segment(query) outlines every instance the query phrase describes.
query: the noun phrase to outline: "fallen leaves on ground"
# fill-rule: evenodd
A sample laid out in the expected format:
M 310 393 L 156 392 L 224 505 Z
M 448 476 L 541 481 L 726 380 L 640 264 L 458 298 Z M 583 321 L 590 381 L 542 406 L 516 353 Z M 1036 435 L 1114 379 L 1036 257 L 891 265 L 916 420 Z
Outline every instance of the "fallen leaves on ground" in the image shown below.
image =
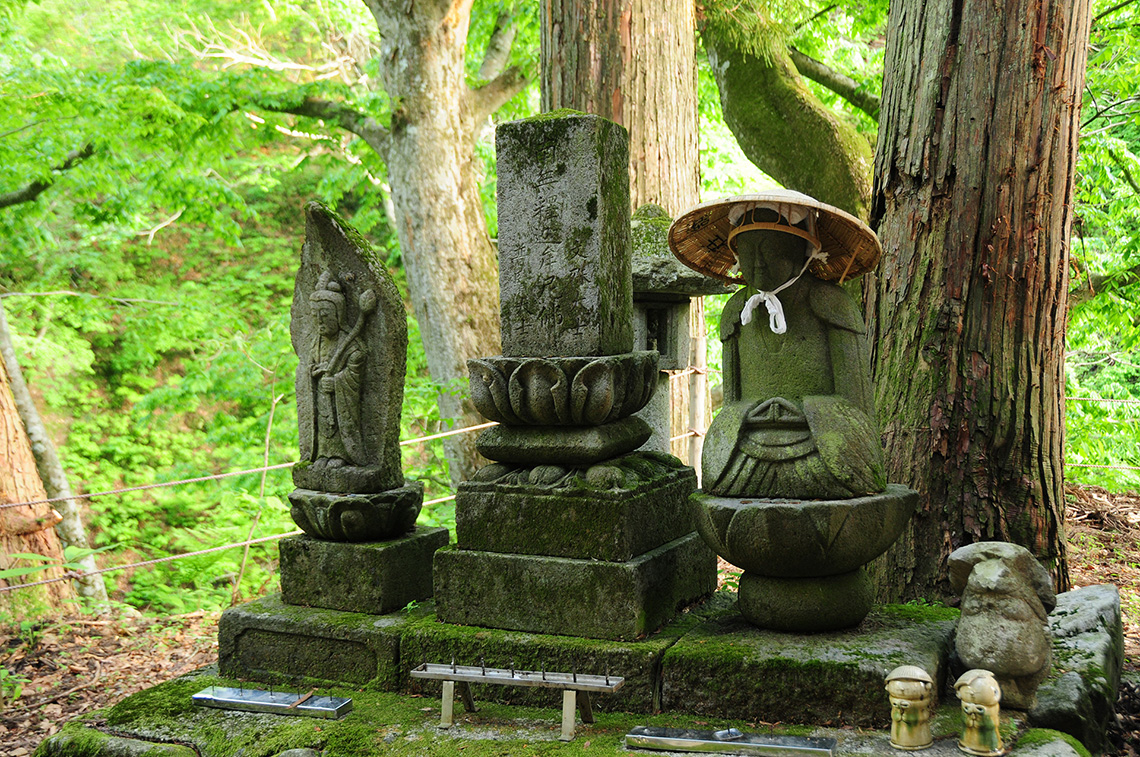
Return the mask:
M 32 754 L 40 741 L 58 731 L 66 721 L 93 710 L 112 705 L 128 695 L 216 661 L 217 657 L 217 614 L 198 613 L 162 618 L 144 617 L 132 612 L 103 618 L 69 617 L 6 629 L 0 636 L 0 669 L 8 672 L 0 681 L 0 696 L 10 696 L 16 681 L 24 678 L 21 695 L 13 701 L 0 700 L 0 756 L 21 757 Z

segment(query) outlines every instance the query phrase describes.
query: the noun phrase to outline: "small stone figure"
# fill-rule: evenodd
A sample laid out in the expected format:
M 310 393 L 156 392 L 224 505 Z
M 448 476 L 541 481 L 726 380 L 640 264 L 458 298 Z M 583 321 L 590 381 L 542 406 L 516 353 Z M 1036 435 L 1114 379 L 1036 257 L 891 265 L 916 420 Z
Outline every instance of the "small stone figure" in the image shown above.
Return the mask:
M 1055 608 L 1056 600 L 1049 575 L 1026 548 L 1004 542 L 979 542 L 955 550 L 948 559 L 952 589 L 962 595 L 961 616 L 957 627 L 955 648 L 964 666 L 990 670 L 1002 688 L 1006 706 L 1015 709 L 1031 709 L 1036 699 L 1036 688 L 1049 672 L 1052 659 L 1052 640 L 1048 630 L 1048 612 Z
M 1000 732 L 1000 702 L 1002 694 L 1000 687 L 990 671 L 979 669 L 972 669 L 963 674 L 954 685 L 960 700 L 964 719 L 964 726 L 958 745 L 961 751 L 981 757 L 995 757 L 1004 753 Z
M 930 747 L 934 741 L 930 730 L 932 680 L 928 673 L 916 666 L 905 665 L 896 668 L 889 673 L 885 680 L 892 710 L 892 718 L 890 742 L 894 748 L 904 750 L 918 750 Z

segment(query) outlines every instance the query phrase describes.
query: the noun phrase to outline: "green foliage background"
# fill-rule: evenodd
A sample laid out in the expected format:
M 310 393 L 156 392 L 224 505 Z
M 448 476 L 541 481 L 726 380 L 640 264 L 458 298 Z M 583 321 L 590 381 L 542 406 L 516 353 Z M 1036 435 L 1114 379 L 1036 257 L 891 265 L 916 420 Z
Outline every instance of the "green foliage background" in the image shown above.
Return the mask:
M 93 492 L 257 467 L 297 459 L 297 437 L 288 318 L 293 274 L 303 233 L 299 208 L 314 196 L 335 206 L 384 253 L 401 287 L 400 251 L 384 210 L 389 193 L 383 161 L 361 141 L 311 119 L 281 117 L 265 107 L 320 93 L 336 95 L 381 116 L 391 104 L 377 81 L 375 25 L 358 0 L 246 4 L 201 0 L 175 8 L 149 0 L 0 2 L 0 196 L 38 179 L 56 182 L 35 201 L 0 209 L 0 293 L 23 365 L 77 491 Z M 1140 113 L 1134 94 L 1140 86 L 1136 5 L 1100 18 L 1094 27 L 1079 174 L 1074 283 L 1096 273 L 1110 276 L 1103 290 L 1070 313 L 1070 396 L 1140 401 L 1140 297 L 1127 272 L 1140 264 Z M 267 473 L 91 499 L 89 520 L 102 565 L 124 564 L 293 530 L 286 497 L 292 486 L 287 469 Z M 878 92 L 880 87 L 886 2 L 866 3 L 713 2 L 703 7 L 712 23 L 739 23 L 762 54 L 766 45 L 792 45 Z M 227 606 L 242 563 L 242 550 L 228 550 L 106 577 L 115 599 L 158 613 Z M 1138 466 L 1140 404 L 1081 401 L 1068 403 L 1069 463 Z M 713 76 L 702 58 L 699 70 L 702 200 L 764 188 L 771 182 L 744 158 L 723 121 Z M 483 48 L 500 11 L 511 12 L 520 30 L 511 61 L 537 78 L 538 4 L 479 0 L 471 17 L 468 75 L 474 82 Z M 410 341 L 402 436 L 410 440 L 443 429 L 435 399 L 441 389 L 428 376 L 417 324 L 409 312 Z M 405 475 L 425 481 L 428 501 L 449 495 L 442 442 L 404 446 Z M 238 588 L 245 597 L 274 587 L 276 546 L 255 546 Z M 1070 480 L 1136 489 L 1140 481 L 1136 471 L 1069 467 Z M 486 213 L 495 234 L 494 145 L 487 138 L 479 142 Z M 876 123 L 814 83 L 816 93 L 873 140 Z M 499 112 L 498 119 L 529 115 L 538 109 L 534 83 Z M 245 42 L 262 56 L 259 66 L 211 56 Z M 453 504 L 424 507 L 424 524 L 454 525 Z M 56 171 L 70 153 L 90 147 L 92 155 L 68 171 Z M 357 62 L 330 65 L 352 49 L 369 53 Z M 719 367 L 715 339 L 709 365 Z M 713 325 L 721 304 L 709 302 Z

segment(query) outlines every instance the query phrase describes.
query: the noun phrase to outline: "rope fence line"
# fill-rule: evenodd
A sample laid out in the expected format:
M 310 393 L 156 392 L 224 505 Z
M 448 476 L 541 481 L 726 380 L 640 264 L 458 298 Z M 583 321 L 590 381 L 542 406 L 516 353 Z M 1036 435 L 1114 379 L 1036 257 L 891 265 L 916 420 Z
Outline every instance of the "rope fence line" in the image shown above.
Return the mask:
M 1099 402 L 1108 403 L 1131 404 L 1140 404 L 1140 400 L 1136 399 L 1122 399 L 1106 398 L 1084 397 L 1066 397 L 1066 401 L 1076 401 Z
M 143 567 L 206 554 L 278 540 L 304 533 L 298 529 L 290 532 L 175 555 L 84 572 L 69 571 L 60 576 L 39 581 L 0 587 L 0 593 L 111 572 Z M 231 472 L 84 494 L 14 503 L 0 504 L 0 510 L 42 504 L 50 504 L 68 500 L 90 498 L 203 482 L 293 467 L 298 463 L 288 462 Z M 409 446 L 489 428 L 500 424 L 494 421 L 435 434 L 401 441 L 399 446 Z M 1140 471 L 1140 466 L 1066 463 L 1067 467 L 1135 471 Z M 694 374 L 719 374 L 720 370 L 691 366 L 683 370 L 670 373 L 670 381 Z M 1140 400 L 1086 397 L 1066 397 L 1067 401 L 1101 402 L 1123 404 L 1140 404 Z M 705 437 L 704 432 L 691 428 L 684 433 L 670 438 L 670 443 L 692 437 Z M 439 504 L 455 500 L 457 495 L 451 495 L 423 502 L 424 506 Z
M 271 470 L 294 467 L 296 463 L 290 462 L 256 468 L 166 482 L 161 482 L 137 486 L 69 496 L 44 499 L 0 505 L 0 509 L 43 504 L 50 504 L 68 500 L 85 499 L 124 493 L 176 486 L 181 484 L 196 483 L 256 473 Z
M 294 467 L 298 463 L 288 462 L 273 465 L 179 480 L 137 486 L 76 495 L 5 504 L 0 504 L 0 510 L 11 508 L 54 503 L 78 499 L 87 499 L 115 494 L 119 494 L 222 479 L 267 471 Z M 401 441 L 399 446 L 406 446 L 471 432 L 495 426 L 498 422 L 487 423 L 427 436 Z
M 1071 463 L 1065 463 L 1066 467 L 1076 467 L 1102 469 L 1121 470 L 1140 471 L 1140 466 L 1122 465 L 1085 464 Z
M 38 586 L 68 580 L 134 568 L 148 566 L 225 550 L 278 540 L 286 537 L 300 535 L 304 531 L 298 530 L 289 532 L 196 551 L 117 566 L 113 566 L 84 572 L 78 571 L 69 571 L 60 576 L 33 582 L 0 587 L 0 593 Z
M 670 438 L 670 442 L 678 441 L 682 439 L 693 437 L 704 437 L 706 433 L 691 428 L 686 432 Z

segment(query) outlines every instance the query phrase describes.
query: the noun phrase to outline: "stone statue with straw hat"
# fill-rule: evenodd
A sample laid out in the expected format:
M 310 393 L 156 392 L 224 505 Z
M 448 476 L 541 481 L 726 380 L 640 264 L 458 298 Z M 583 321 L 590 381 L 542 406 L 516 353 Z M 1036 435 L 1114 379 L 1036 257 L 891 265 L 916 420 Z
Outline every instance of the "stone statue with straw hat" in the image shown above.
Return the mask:
M 712 277 L 744 286 L 725 305 L 720 324 L 723 353 L 724 406 L 707 432 L 703 460 L 703 493 L 696 495 L 701 533 L 717 552 L 746 571 L 740 583 L 741 609 L 754 624 L 785 630 L 820 630 L 854 625 L 870 610 L 871 586 L 861 566 L 885 550 L 899 536 L 918 498 L 914 491 L 887 484 L 871 386 L 866 331 L 858 305 L 839 284 L 872 270 L 882 252 L 875 234 L 857 218 L 800 193 L 780 190 L 725 199 L 699 205 L 683 214 L 670 228 L 669 244 L 681 262 Z M 817 606 L 805 601 L 806 596 L 818 596 Z

